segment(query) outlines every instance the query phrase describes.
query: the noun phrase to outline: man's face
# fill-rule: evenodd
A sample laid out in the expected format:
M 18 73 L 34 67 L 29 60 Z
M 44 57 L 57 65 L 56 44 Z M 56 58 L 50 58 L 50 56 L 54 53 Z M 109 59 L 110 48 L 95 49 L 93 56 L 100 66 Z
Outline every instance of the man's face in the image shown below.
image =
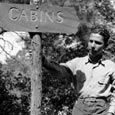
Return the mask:
M 96 33 L 92 33 L 89 38 L 88 44 L 89 54 L 89 55 L 96 56 L 102 54 L 104 48 L 104 44 L 103 37 L 100 35 Z

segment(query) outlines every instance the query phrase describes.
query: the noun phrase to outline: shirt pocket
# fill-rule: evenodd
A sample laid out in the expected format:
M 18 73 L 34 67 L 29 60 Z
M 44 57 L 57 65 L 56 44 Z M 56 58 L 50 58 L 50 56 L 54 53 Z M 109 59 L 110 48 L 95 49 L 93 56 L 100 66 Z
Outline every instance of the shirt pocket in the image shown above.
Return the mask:
M 102 81 L 98 81 L 98 85 L 103 86 L 108 84 Z
M 110 80 L 108 76 L 107 78 L 104 79 L 104 78 L 98 81 L 98 86 L 100 89 L 100 93 L 104 93 L 108 88 L 110 84 Z
M 105 85 L 110 84 L 110 76 L 106 76 L 104 77 L 99 80 L 98 79 L 98 84 L 101 85 Z

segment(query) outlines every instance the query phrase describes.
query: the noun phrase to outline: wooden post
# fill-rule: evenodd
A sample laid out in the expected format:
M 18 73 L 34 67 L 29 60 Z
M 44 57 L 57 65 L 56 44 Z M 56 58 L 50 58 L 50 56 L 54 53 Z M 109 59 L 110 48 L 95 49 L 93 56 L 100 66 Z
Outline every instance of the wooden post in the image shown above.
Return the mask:
M 42 0 L 30 0 L 30 5 L 34 5 L 32 4 L 36 5 L 40 5 L 42 2 Z
M 31 115 L 41 115 L 41 103 L 42 95 L 41 97 L 42 87 L 42 82 L 41 84 L 42 79 L 41 70 L 41 54 L 40 56 L 41 52 L 41 39 L 39 35 L 37 34 L 35 35 L 34 35 L 31 43 L 32 45 L 32 69 L 31 84 Z M 40 5 L 40 1 L 42 0 L 30 0 L 30 4 L 33 5 Z
M 42 90 L 42 85 L 41 80 L 42 82 L 41 67 L 41 54 L 40 56 L 41 52 L 41 40 L 39 35 L 35 35 L 32 40 L 32 69 L 31 84 L 31 115 L 41 115 L 41 96 L 42 98 L 41 94 Z
M 42 87 L 42 82 L 41 84 L 42 79 L 41 70 L 41 54 L 40 56 L 41 52 L 41 39 L 39 35 L 37 34 L 33 36 L 31 44 L 32 46 L 32 69 L 31 84 L 31 115 L 41 115 L 41 103 L 42 95 L 41 97 Z M 30 0 L 30 5 L 37 5 L 39 6 L 40 5 L 40 1 L 42 0 Z

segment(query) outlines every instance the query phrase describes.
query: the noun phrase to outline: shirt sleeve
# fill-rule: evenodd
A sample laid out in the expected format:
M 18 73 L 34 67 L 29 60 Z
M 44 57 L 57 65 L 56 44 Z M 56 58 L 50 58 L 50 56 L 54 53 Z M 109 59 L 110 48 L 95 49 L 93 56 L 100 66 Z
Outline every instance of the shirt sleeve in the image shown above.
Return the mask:
M 71 76 L 73 76 L 73 74 L 69 68 L 65 66 L 61 65 L 60 65 L 57 63 L 53 61 L 48 60 L 45 56 L 42 56 L 42 63 L 43 67 L 45 67 L 53 76 L 62 77 L 68 78 L 69 81 L 71 81 Z
M 112 93 L 111 91 L 111 97 L 110 106 L 108 112 L 115 114 L 115 72 L 114 72 L 112 78 L 113 76 L 112 90 L 111 88 Z
M 73 75 L 77 74 L 76 73 L 76 69 L 80 62 L 80 59 L 79 58 L 75 58 L 65 63 L 61 63 L 59 64 L 67 67 L 72 71 Z

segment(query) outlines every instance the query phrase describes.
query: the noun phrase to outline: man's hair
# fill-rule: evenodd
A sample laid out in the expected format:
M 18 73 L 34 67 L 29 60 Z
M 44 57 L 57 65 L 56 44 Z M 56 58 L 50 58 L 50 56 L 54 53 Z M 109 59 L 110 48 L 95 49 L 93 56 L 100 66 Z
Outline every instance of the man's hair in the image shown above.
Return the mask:
M 108 43 L 108 41 L 110 37 L 109 31 L 105 28 L 103 27 L 98 27 L 100 26 L 93 28 L 91 29 L 91 33 L 97 33 L 103 37 L 105 47 L 107 47 Z

